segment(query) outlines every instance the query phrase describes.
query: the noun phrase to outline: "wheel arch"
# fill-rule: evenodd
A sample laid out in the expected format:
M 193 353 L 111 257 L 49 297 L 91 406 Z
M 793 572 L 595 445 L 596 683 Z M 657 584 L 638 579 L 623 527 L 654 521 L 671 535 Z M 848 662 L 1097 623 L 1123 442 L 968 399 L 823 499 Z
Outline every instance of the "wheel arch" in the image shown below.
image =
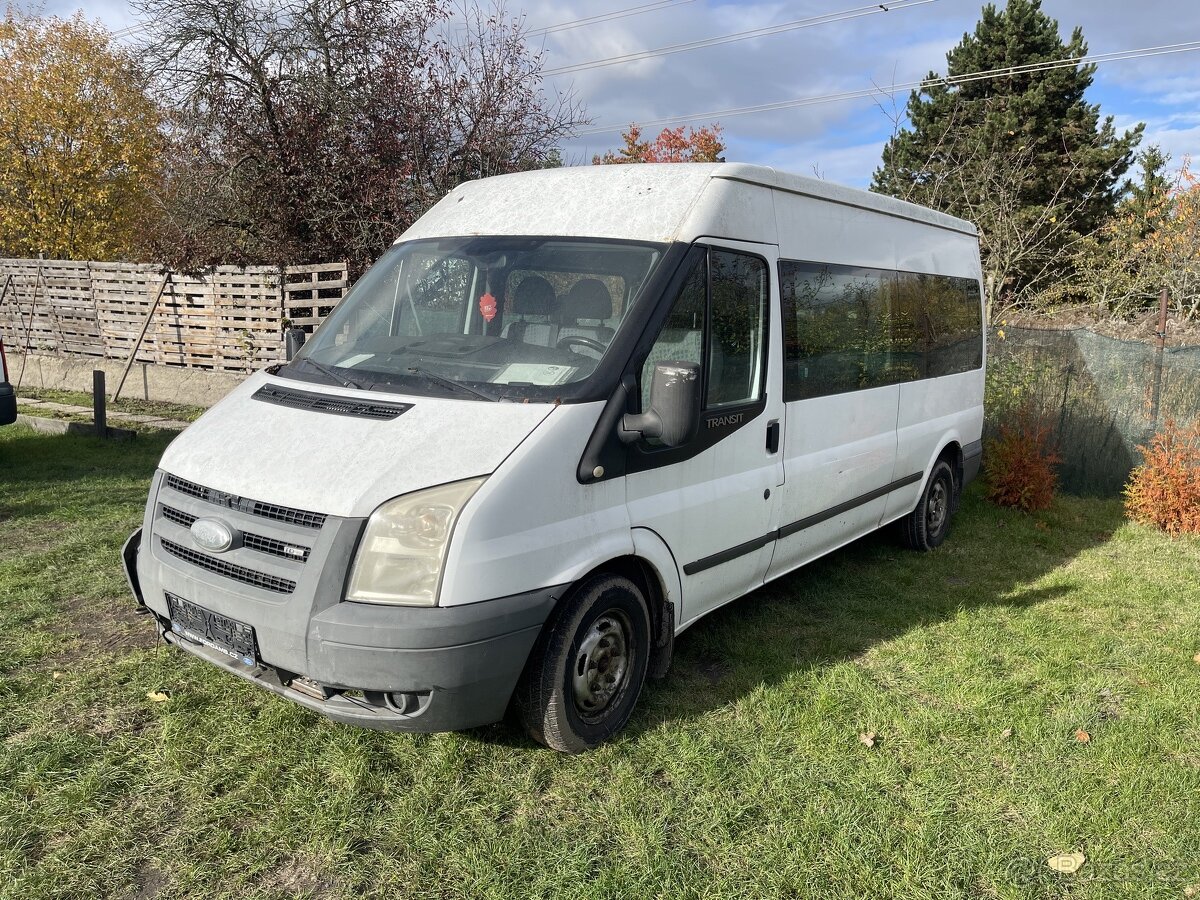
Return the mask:
M 961 443 L 956 437 L 952 437 L 941 448 L 931 464 L 930 471 L 938 461 L 945 460 L 950 466 L 954 481 L 953 508 L 957 510 L 964 485 L 964 455 Z
M 649 675 L 660 679 L 666 673 L 672 655 L 676 623 L 679 618 L 681 597 L 678 570 L 673 557 L 666 545 L 657 534 L 647 529 L 633 529 L 634 552 L 612 557 L 596 564 L 578 576 L 556 601 L 555 605 L 542 628 L 543 634 L 556 623 L 558 610 L 562 608 L 565 600 L 581 585 L 597 575 L 612 574 L 626 578 L 638 587 L 646 601 L 651 624 L 652 643 Z

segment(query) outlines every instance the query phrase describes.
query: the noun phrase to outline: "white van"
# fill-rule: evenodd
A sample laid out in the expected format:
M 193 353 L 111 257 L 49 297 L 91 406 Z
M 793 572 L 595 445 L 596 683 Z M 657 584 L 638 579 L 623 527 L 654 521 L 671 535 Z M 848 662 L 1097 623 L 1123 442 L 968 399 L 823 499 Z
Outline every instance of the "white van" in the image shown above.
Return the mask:
M 165 453 L 151 488 L 144 523 L 124 551 L 131 587 L 170 643 L 341 723 L 408 731 L 458 730 L 497 721 L 513 706 L 533 738 L 562 751 L 582 751 L 610 738 L 626 724 L 647 675 L 665 675 L 676 636 L 708 612 L 889 522 L 918 550 L 941 544 L 963 486 L 979 469 L 985 355 L 977 232 L 968 222 L 876 195 L 745 164 L 566 167 L 462 184 L 413 225 L 361 279 L 293 360 L 254 375 L 182 434 Z

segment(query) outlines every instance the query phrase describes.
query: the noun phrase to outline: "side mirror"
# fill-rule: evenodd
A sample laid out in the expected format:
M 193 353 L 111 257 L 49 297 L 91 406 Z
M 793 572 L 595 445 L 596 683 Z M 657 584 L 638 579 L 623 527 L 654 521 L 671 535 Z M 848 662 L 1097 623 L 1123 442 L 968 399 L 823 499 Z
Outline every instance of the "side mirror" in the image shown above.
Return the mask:
M 625 414 L 617 433 L 621 441 L 627 443 L 646 438 L 657 438 L 668 447 L 675 447 L 691 441 L 699 430 L 701 406 L 700 385 L 700 367 L 698 363 L 669 361 L 656 364 L 651 385 L 649 409 L 638 415 Z
M 303 328 L 297 327 L 290 327 L 285 332 L 285 341 L 286 359 L 290 362 L 305 343 L 306 337 L 306 333 Z

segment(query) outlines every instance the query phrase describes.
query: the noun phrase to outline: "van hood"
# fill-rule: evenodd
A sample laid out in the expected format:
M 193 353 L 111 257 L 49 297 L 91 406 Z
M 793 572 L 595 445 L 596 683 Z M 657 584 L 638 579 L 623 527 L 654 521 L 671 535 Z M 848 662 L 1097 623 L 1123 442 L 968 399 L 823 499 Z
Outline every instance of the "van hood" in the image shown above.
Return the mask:
M 364 517 L 387 500 L 419 489 L 491 473 L 555 409 L 553 404 L 490 402 L 332 389 L 327 386 L 276 378 L 258 372 L 186 429 L 167 449 L 160 464 L 166 472 L 207 487 L 243 497 L 330 515 Z M 395 419 L 383 420 L 296 408 L 253 398 L 256 391 L 267 385 L 342 399 L 411 405 Z

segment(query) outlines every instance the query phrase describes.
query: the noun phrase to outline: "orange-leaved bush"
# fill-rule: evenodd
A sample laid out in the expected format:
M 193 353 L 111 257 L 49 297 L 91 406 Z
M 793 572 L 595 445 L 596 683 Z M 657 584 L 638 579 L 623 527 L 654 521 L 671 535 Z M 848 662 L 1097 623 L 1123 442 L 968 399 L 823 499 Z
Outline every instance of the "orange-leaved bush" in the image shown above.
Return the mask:
M 998 505 L 1017 508 L 1028 512 L 1048 508 L 1052 501 L 1057 481 L 1054 467 L 1059 461 L 1059 456 L 1050 444 L 1050 428 L 1033 416 L 1021 415 L 1014 423 L 1000 426 L 997 437 L 989 441 L 984 459 L 984 466 L 987 482 L 987 498 Z
M 1136 521 L 1157 527 L 1171 534 L 1200 533 L 1200 417 L 1187 426 L 1182 426 L 1169 419 L 1146 446 L 1137 447 L 1143 454 L 1143 463 L 1134 469 L 1125 490 L 1125 506 L 1130 517 Z

